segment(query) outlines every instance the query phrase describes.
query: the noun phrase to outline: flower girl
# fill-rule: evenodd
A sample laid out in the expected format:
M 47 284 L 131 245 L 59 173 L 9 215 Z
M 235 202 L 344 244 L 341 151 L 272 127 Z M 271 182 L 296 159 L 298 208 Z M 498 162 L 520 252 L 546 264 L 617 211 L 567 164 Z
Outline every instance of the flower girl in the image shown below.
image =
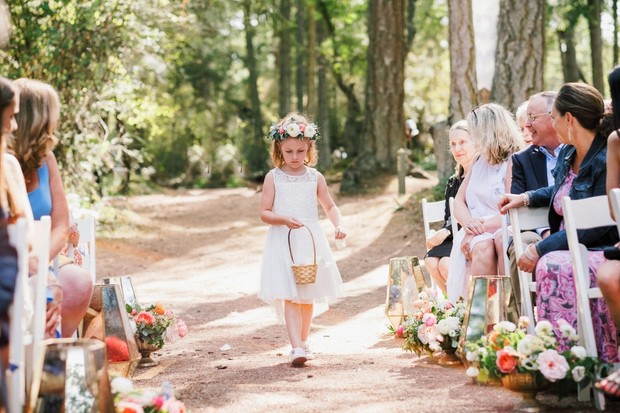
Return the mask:
M 262 221 L 270 225 L 266 239 L 262 264 L 259 298 L 283 310 L 288 336 L 291 344 L 290 361 L 293 366 L 300 366 L 314 357 L 307 344 L 315 302 L 324 302 L 341 296 L 344 290 L 341 277 L 318 219 L 317 199 L 335 228 L 335 240 L 341 240 L 347 236 L 341 224 L 341 214 L 330 195 L 324 176 L 311 166 L 316 164 L 318 155 L 313 142 L 320 136 L 317 128 L 304 114 L 289 113 L 278 124 L 271 127 L 269 134 L 271 141 L 271 156 L 275 166 L 265 177 L 262 194 L 260 217 Z M 296 284 L 292 269 L 293 260 L 297 263 L 312 264 L 315 260 L 318 265 L 315 282 L 306 284 Z

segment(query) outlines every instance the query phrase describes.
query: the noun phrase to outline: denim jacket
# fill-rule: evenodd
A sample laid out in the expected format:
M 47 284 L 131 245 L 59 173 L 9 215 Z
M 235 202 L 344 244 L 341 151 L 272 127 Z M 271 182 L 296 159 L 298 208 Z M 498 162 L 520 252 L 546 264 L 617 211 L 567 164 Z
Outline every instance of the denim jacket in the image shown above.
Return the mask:
M 563 183 L 569 172 L 573 160 L 576 154 L 576 149 L 571 145 L 566 145 L 559 154 L 557 165 L 553 172 L 555 180 L 555 185 L 527 192 L 531 207 L 538 207 L 549 206 L 548 218 L 551 231 L 551 235 L 536 244 L 536 249 L 540 256 L 552 251 L 569 249 L 565 230 L 559 230 L 563 217 L 557 213 L 553 207 L 553 200 L 559 188 Z M 588 198 L 606 194 L 606 166 L 607 138 L 599 133 L 595 137 L 591 146 L 582 162 L 579 172 L 573 182 L 568 195 L 573 200 Z M 578 238 L 587 248 L 594 248 L 612 245 L 618 241 L 618 233 L 615 226 L 578 231 Z

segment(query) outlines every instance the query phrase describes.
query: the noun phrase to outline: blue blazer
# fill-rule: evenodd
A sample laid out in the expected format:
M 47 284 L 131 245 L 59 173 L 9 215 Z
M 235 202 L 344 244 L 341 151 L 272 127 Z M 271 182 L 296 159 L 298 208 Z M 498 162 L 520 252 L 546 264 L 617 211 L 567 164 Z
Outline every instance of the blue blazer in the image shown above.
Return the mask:
M 538 146 L 532 145 L 512 156 L 512 173 L 511 194 L 518 194 L 548 186 L 546 156 L 541 151 Z
M 558 156 L 558 162 L 554 171 L 555 185 L 533 191 L 527 191 L 531 207 L 549 206 L 549 222 L 551 235 L 536 244 L 537 251 L 540 256 L 552 251 L 569 249 L 565 230 L 559 230 L 563 217 L 557 214 L 552 204 L 554 197 L 568 174 L 576 153 L 575 148 L 571 145 L 564 145 Z M 600 134 L 597 134 L 582 163 L 579 172 L 573 182 L 568 194 L 571 199 L 577 200 L 606 194 L 606 150 L 607 137 Z M 615 244 L 618 240 L 618 233 L 615 225 L 613 226 L 578 231 L 578 238 L 586 247 L 594 249 Z

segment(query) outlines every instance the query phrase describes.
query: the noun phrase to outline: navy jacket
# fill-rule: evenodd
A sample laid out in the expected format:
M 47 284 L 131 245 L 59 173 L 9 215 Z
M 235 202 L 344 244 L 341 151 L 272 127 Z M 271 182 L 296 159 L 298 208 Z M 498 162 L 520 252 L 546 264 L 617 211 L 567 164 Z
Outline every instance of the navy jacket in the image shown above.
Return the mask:
M 512 156 L 512 173 L 511 194 L 518 194 L 548 186 L 546 156 L 541 151 L 538 146 L 532 145 Z
M 573 160 L 576 154 L 575 147 L 566 144 L 558 156 L 558 162 L 554 171 L 555 185 L 528 192 L 531 207 L 549 206 L 549 222 L 551 235 L 535 245 L 540 256 L 552 251 L 569 249 L 565 230 L 559 230 L 563 217 L 556 212 L 551 204 L 559 188 L 568 174 Z M 580 167 L 579 172 L 575 178 L 568 195 L 572 199 L 582 199 L 606 194 L 606 148 L 607 138 L 601 134 L 597 134 Z M 594 249 L 615 244 L 618 240 L 618 234 L 616 226 L 577 231 L 579 239 L 586 247 Z

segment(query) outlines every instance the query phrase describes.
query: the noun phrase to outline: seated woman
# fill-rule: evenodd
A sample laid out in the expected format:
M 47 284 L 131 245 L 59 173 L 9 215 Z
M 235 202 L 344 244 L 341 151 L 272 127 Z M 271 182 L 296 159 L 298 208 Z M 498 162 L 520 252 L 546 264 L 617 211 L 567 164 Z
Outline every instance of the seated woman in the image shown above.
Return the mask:
M 448 268 L 449 258 L 453 243 L 453 239 L 449 199 L 456 196 L 461 183 L 468 170 L 475 155 L 475 151 L 468 132 L 466 120 L 461 120 L 452 125 L 449 131 L 449 135 L 450 151 L 457 164 L 455 174 L 451 176 L 448 180 L 444 195 L 445 199 L 445 206 L 444 223 L 441 229 L 432 236 L 426 240 L 426 245 L 429 250 L 426 255 L 424 261 L 426 267 L 429 271 L 434 281 L 444 294 L 446 293 L 446 282 L 448 275 Z
M 500 198 L 510 187 L 510 178 L 511 174 L 510 161 L 511 155 L 522 148 L 523 140 L 512 114 L 500 105 L 489 103 L 474 109 L 467 117 L 468 129 L 479 155 L 473 162 L 469 172 L 460 187 L 454 202 L 454 215 L 462 227 L 454 238 L 454 246 L 450 254 L 449 275 L 447 282 L 448 299 L 453 302 L 460 297 L 466 297 L 470 277 L 466 272 L 467 261 L 471 261 L 471 275 L 503 274 L 503 253 L 496 248 L 495 237 L 501 230 L 501 221 L 497 204 Z
M 62 181 L 56 159 L 52 151 L 57 141 L 54 135 L 57 127 L 60 113 L 60 101 L 57 93 L 50 85 L 39 81 L 27 79 L 19 79 L 14 83 L 20 88 L 20 108 L 16 117 L 18 125 L 14 138 L 10 140 L 9 147 L 18 159 L 25 177 L 29 200 L 35 220 L 45 215 L 50 215 L 52 225 L 51 230 L 50 257 L 56 257 L 65 246 L 68 240 L 69 226 L 69 211 Z M 87 310 L 93 288 L 90 276 L 78 266 L 68 262 L 59 269 L 58 280 L 64 292 L 71 291 L 63 296 L 61 333 L 62 337 L 69 337 L 74 333 Z
M 564 319 L 577 329 L 576 295 L 570 255 L 563 221 L 562 198 L 567 195 L 572 199 L 582 199 L 606 194 L 606 150 L 607 132 L 601 129 L 606 125 L 604 103 L 601 94 L 590 85 L 579 83 L 567 83 L 561 87 L 552 109 L 553 125 L 561 142 L 566 144 L 558 156 L 558 163 L 554 171 L 555 185 L 517 195 L 504 195 L 499 204 L 501 212 L 505 213 L 511 208 L 525 206 L 537 207 L 548 206 L 549 210 L 550 235 L 534 244 L 529 245 L 516 264 L 523 270 L 529 272 L 534 271 L 537 282 L 536 307 L 539 320 L 549 320 L 556 327 L 558 319 Z M 618 362 L 617 330 L 610 318 L 608 307 L 602 298 L 590 302 L 599 356 L 608 362 Z M 600 247 L 612 245 L 619 240 L 615 226 L 579 231 L 579 241 L 591 249 L 596 248 L 600 250 L 589 252 L 590 277 L 592 286 L 596 286 L 596 269 L 605 261 Z

